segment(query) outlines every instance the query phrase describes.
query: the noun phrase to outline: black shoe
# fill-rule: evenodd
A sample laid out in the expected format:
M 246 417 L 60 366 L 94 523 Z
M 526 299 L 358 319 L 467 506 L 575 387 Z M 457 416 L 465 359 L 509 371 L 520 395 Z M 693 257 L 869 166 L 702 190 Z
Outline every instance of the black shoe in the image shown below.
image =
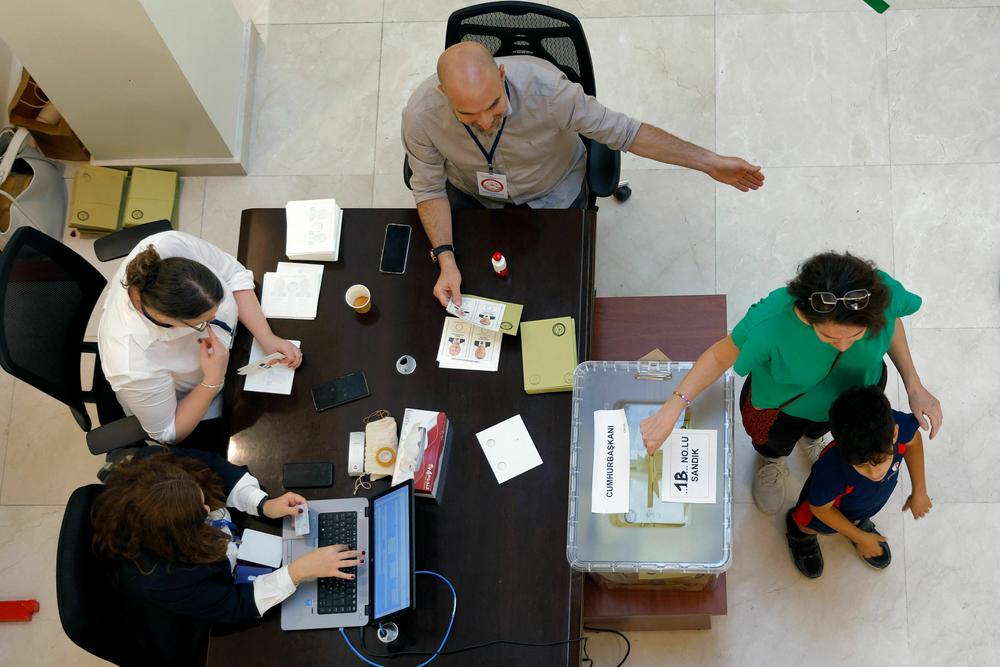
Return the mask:
M 822 575 L 824 563 L 818 540 L 816 535 L 810 535 L 802 532 L 795 523 L 792 517 L 792 509 L 786 513 L 786 537 L 796 568 L 805 576 L 811 578 L 817 578 Z
M 891 551 L 887 542 L 882 542 L 883 552 L 880 556 L 868 558 L 861 557 L 867 564 L 876 569 L 885 569 L 891 562 Z M 866 518 L 856 523 L 856 527 L 863 531 L 870 533 L 878 533 L 877 529 L 871 520 Z

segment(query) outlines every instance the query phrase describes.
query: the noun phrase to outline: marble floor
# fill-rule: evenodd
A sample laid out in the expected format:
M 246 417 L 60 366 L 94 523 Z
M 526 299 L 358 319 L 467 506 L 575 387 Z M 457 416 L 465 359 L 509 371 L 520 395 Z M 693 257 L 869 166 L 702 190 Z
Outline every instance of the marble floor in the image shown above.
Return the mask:
M 826 574 L 816 581 L 799 576 L 786 553 L 779 520 L 757 513 L 748 496 L 752 455 L 745 435 L 736 441 L 735 557 L 729 576 L 729 613 L 706 632 L 632 633 L 631 666 L 876 665 L 880 666 L 997 665 L 1000 631 L 994 611 L 1000 592 L 995 553 L 1000 547 L 1000 488 L 991 477 L 1000 467 L 1000 448 L 991 448 L 991 430 L 1000 419 L 1000 140 L 1000 0 L 890 0 L 891 10 L 879 16 L 861 0 L 559 0 L 555 3 L 582 17 L 594 58 L 599 96 L 605 103 L 721 153 L 739 155 L 764 165 L 766 187 L 745 195 L 698 174 L 625 155 L 622 166 L 636 194 L 626 204 L 604 200 L 599 216 L 597 293 L 604 296 L 720 293 L 728 295 L 730 327 L 755 300 L 792 276 L 798 262 L 820 249 L 846 249 L 867 256 L 924 298 L 924 308 L 909 321 L 911 350 L 924 382 L 944 403 L 945 428 L 927 448 L 928 479 L 935 510 L 920 523 L 901 512 L 903 489 L 875 521 L 893 546 L 895 561 L 884 573 L 867 569 L 841 539 L 825 539 Z M 450 10 L 472 3 L 455 0 L 234 0 L 238 11 L 260 27 L 249 177 L 184 178 L 180 214 L 182 228 L 235 252 L 241 208 L 283 205 L 287 199 L 334 196 L 346 207 L 413 206 L 400 178 L 399 113 L 412 88 L 433 70 Z M 0 624 L 0 655 L 5 666 L 99 664 L 64 638 L 56 614 L 53 563 L 62 507 L 72 489 L 92 481 L 98 465 L 66 408 L 0 374 L 0 599 L 38 598 L 42 610 L 30 624 Z M 612 636 L 600 635 L 589 642 L 596 666 L 614 665 L 622 648 Z M 806 473 L 805 461 L 794 455 L 789 503 Z M 905 393 L 894 374 L 888 389 L 896 405 L 907 406 Z M 90 243 L 67 237 L 72 247 L 92 258 Z

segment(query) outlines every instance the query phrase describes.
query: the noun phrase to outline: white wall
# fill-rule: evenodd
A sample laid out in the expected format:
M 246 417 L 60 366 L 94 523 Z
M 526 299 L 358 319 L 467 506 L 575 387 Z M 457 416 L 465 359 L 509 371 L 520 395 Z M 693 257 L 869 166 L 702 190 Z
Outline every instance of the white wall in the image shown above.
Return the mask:
M 243 62 L 243 23 L 230 0 L 139 0 L 206 111 L 213 121 L 232 152 L 239 151 L 238 110 L 242 92 Z
M 232 158 L 238 152 L 237 127 L 240 105 L 243 28 L 230 0 L 32 0 L 15 4 L 3 12 L 0 35 L 40 85 L 97 160 Z
M 7 107 L 16 90 L 19 81 L 21 66 L 4 42 L 0 39 L 0 126 L 6 125 L 9 121 Z

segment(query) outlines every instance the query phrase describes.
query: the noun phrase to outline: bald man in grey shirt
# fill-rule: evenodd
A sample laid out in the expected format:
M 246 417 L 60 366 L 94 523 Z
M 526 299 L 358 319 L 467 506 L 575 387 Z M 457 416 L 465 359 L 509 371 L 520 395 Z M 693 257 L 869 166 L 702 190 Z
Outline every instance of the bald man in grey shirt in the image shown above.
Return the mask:
M 402 139 L 413 174 L 410 182 L 420 219 L 432 245 L 432 259 L 440 264 L 440 275 L 433 292 L 443 306 L 450 298 L 460 304 L 461 275 L 455 262 L 452 240 L 451 207 L 483 206 L 492 209 L 516 204 L 539 208 L 586 208 L 586 151 L 579 134 L 608 146 L 663 162 L 700 170 L 717 180 L 744 191 L 760 188 L 765 178 L 758 167 L 736 157 L 723 157 L 604 106 L 547 61 L 529 56 L 493 58 L 483 45 L 473 42 L 464 42 L 448 48 L 438 60 L 437 73 L 418 86 L 402 113 Z

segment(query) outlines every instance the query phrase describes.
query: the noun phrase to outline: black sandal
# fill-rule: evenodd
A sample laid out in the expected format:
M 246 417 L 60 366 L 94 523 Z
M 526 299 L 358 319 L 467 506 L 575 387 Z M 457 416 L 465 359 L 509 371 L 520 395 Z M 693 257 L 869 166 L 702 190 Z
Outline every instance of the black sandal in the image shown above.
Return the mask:
M 865 557 L 858 555 L 870 566 L 879 570 L 887 568 L 891 562 L 891 551 L 887 542 L 882 542 L 883 553 L 879 556 L 875 557 Z M 861 530 L 870 533 L 876 533 L 878 532 L 873 522 L 868 518 L 859 521 L 854 525 Z
M 824 564 L 822 555 L 817 536 L 804 533 L 796 525 L 792 516 L 792 509 L 786 513 L 786 537 L 796 568 L 805 576 L 809 578 L 817 578 L 822 575 Z

